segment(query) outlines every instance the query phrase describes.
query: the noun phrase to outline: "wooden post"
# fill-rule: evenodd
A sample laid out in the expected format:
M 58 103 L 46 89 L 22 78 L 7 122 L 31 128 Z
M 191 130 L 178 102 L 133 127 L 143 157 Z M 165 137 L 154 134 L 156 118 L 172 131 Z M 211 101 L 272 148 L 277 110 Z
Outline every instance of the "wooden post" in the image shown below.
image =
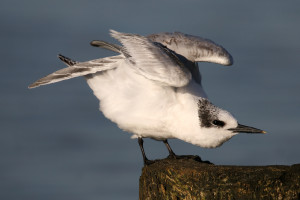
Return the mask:
M 157 161 L 153 164 L 143 167 L 139 183 L 139 200 L 153 200 L 157 199 L 164 200 L 179 200 L 183 199 L 187 200 L 212 199 L 280 199 L 288 200 L 291 199 L 300 199 L 300 164 L 289 166 L 219 166 L 203 163 L 190 159 L 165 159 Z

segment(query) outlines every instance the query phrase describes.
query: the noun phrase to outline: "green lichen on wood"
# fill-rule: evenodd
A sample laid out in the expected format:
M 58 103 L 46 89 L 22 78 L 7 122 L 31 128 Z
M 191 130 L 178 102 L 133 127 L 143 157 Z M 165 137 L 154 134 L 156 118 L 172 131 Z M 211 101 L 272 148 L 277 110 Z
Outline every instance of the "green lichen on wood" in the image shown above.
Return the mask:
M 300 164 L 289 166 L 219 166 L 198 162 L 192 159 L 165 159 L 157 161 L 153 164 L 144 167 L 140 179 L 140 185 L 139 192 L 140 200 L 152 200 L 156 199 L 173 200 L 183 199 L 187 200 L 210 199 L 300 199 Z

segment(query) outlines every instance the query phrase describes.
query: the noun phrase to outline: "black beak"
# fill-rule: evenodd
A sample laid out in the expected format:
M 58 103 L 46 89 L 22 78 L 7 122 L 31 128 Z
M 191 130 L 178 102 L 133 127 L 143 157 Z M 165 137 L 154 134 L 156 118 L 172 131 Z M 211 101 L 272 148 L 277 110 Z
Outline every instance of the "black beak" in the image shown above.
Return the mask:
M 236 128 L 233 128 L 227 129 L 233 132 L 237 132 L 248 133 L 266 133 L 265 131 L 251 127 L 239 124 L 238 125 Z

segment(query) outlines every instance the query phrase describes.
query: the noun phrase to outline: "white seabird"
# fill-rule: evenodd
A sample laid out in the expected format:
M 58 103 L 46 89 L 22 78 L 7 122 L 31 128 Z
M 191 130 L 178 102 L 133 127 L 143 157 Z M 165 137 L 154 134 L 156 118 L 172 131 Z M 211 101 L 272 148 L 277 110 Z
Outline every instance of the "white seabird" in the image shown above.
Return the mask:
M 110 35 L 122 43 L 122 46 L 96 40 L 91 42 L 91 45 L 108 49 L 119 53 L 120 55 L 82 62 L 74 61 L 61 55 L 58 57 L 68 66 L 32 83 L 28 88 L 32 88 L 84 75 L 88 84 L 100 102 L 100 109 L 106 117 L 115 123 L 122 129 L 133 134 L 133 138 L 137 138 L 142 152 L 145 165 L 151 163 L 147 158 L 144 151 L 142 138 L 150 138 L 163 141 L 168 149 L 170 157 L 176 157 L 166 139 L 176 138 L 201 147 L 214 148 L 221 145 L 239 132 L 252 133 L 265 133 L 264 131 L 248 126 L 240 125 L 237 121 L 229 112 L 215 106 L 207 98 L 201 84 L 201 76 L 196 62 L 211 62 L 226 65 L 232 65 L 233 61 L 231 55 L 221 46 L 209 40 L 177 32 L 153 34 L 146 37 L 134 34 L 121 33 L 111 30 Z

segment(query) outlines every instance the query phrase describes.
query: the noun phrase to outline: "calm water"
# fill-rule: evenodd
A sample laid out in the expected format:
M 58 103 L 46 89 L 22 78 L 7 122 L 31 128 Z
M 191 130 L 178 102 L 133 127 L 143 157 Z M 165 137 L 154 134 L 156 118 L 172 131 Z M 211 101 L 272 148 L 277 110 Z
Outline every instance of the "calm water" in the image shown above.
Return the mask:
M 120 31 L 147 34 L 165 31 L 179 31 L 208 38 L 223 45 L 234 56 L 235 64 L 231 67 L 227 67 L 210 64 L 200 64 L 206 90 L 213 103 L 230 111 L 239 119 L 240 123 L 257 127 L 268 131 L 267 135 L 252 135 L 240 134 L 218 149 L 205 149 L 173 139 L 169 142 L 177 154 L 197 154 L 216 164 L 225 165 L 290 165 L 300 162 L 300 134 L 299 130 L 300 102 L 300 39 L 300 23 L 299 1 L 292 1 L 288 3 L 278 1 L 243 3 L 239 1 L 214 2 L 202 1 L 115 1 L 46 1 L 2 1 L 0 3 L 0 50 L 1 54 L 0 143 L 0 199 L 28 199 L 35 200 L 70 199 L 74 200 L 87 199 L 138 199 L 138 181 L 142 166 L 142 157 L 136 140 L 130 140 L 130 134 L 121 131 L 98 111 L 98 102 L 85 82 L 83 77 L 31 90 L 26 89 L 28 85 L 35 80 L 64 66 L 55 56 L 60 53 L 80 61 L 113 55 L 109 52 L 91 47 L 88 43 L 95 38 L 113 42 L 107 31 L 112 28 Z M 150 158 L 161 158 L 168 155 L 163 143 L 145 140 L 146 152 Z

